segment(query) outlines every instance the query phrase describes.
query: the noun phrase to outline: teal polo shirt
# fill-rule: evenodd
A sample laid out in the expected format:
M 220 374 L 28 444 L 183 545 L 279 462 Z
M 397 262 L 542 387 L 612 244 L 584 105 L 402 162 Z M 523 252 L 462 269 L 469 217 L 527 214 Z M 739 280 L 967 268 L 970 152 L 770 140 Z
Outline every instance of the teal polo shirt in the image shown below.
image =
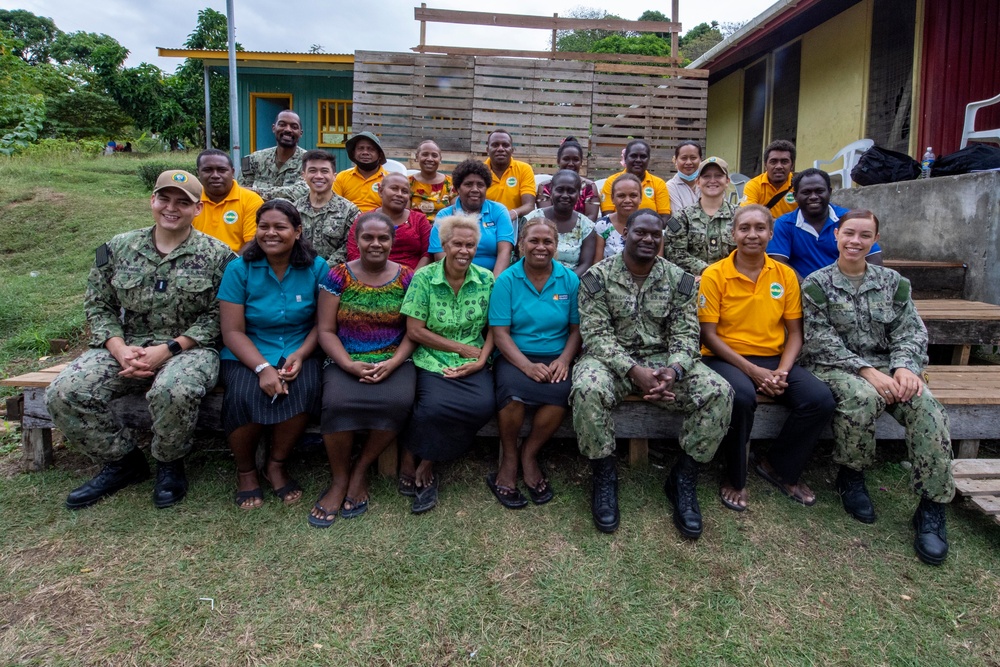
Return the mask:
M 489 322 L 491 326 L 509 326 L 511 338 L 520 351 L 527 356 L 558 356 L 564 351 L 569 334 L 570 325 L 579 325 L 577 296 L 579 285 L 579 279 L 574 272 L 558 262 L 553 261 L 552 273 L 540 293 L 525 274 L 523 258 L 502 273 L 495 283 L 489 304 Z

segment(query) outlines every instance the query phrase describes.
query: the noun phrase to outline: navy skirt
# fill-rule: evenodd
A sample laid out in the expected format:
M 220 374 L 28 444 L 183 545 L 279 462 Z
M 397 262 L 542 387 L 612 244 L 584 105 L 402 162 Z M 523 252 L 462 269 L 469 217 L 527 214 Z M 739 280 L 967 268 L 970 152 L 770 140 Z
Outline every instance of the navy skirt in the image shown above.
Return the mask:
M 446 461 L 460 457 L 470 449 L 477 433 L 494 415 L 495 407 L 493 376 L 488 366 L 476 373 L 459 379 L 447 378 L 441 374 L 421 369 L 417 369 L 416 399 L 405 439 L 407 449 L 420 458 L 432 461 Z
M 260 389 L 259 379 L 255 373 L 241 362 L 232 360 L 221 360 L 221 375 L 225 388 L 222 411 L 223 428 L 227 436 L 237 429 L 247 424 L 275 425 L 303 413 L 315 415 L 319 404 L 320 386 L 320 365 L 318 359 L 310 358 L 304 361 L 300 373 L 288 386 L 288 394 L 281 396 L 275 401 Z
M 555 383 L 537 382 L 530 378 L 501 355 L 494 365 L 497 409 L 501 410 L 512 401 L 517 401 L 530 406 L 550 405 L 568 408 L 568 397 L 572 387 L 571 372 L 564 381 Z M 526 355 L 529 361 L 548 365 L 560 356 L 534 356 Z

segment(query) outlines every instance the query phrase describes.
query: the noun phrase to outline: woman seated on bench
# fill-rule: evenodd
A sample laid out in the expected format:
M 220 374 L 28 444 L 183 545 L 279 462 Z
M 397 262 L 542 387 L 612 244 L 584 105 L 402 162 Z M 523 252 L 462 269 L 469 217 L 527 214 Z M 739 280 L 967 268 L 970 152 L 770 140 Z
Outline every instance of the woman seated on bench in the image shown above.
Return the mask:
M 238 481 L 236 504 L 246 510 L 262 506 L 263 498 L 255 465 L 255 451 L 264 426 L 273 424 L 270 456 L 262 475 L 271 483 L 276 495 L 289 505 L 300 500 L 302 489 L 287 473 L 283 465 L 296 441 L 303 435 L 310 415 L 316 411 L 320 388 L 320 366 L 312 356 L 317 340 L 315 321 L 318 281 L 328 270 L 328 265 L 302 237 L 301 215 L 291 203 L 281 198 L 266 202 L 257 212 L 257 232 L 242 255 L 227 266 L 219 291 L 221 330 L 225 347 L 221 354 L 221 375 L 226 388 L 222 411 L 223 427 L 236 462 Z
M 830 390 L 809 372 L 794 364 L 803 344 L 802 309 L 798 284 L 793 269 L 768 257 L 765 251 L 773 229 L 773 218 L 765 207 L 751 204 L 736 211 L 731 230 L 737 248 L 728 257 L 707 267 L 702 275 L 698 307 L 704 363 L 725 378 L 735 390 L 731 423 L 721 445 L 725 457 L 728 479 L 719 490 L 723 505 L 738 512 L 747 509 L 746 481 L 749 443 L 759 392 L 792 411 L 767 455 L 756 464 L 756 472 L 787 496 L 807 506 L 815 504 L 816 496 L 799 478 L 823 426 L 828 422 L 835 406 Z
M 308 518 L 309 524 L 321 528 L 330 527 L 339 513 L 342 518 L 353 518 L 365 512 L 369 504 L 367 474 L 370 466 L 393 440 L 406 423 L 414 400 L 416 370 L 409 358 L 415 346 L 406 335 L 405 317 L 399 311 L 413 275 L 411 268 L 388 259 L 395 236 L 393 221 L 384 213 L 372 212 L 359 217 L 354 228 L 359 258 L 331 269 L 320 285 L 318 324 L 320 344 L 329 358 L 323 374 L 322 431 L 332 474 L 332 484 L 316 503 Z M 352 469 L 350 462 L 354 432 L 367 430 L 369 435 Z
M 557 225 L 549 219 L 528 217 L 523 224 L 520 245 L 521 259 L 499 277 L 491 295 L 489 317 L 495 344 L 502 354 L 495 362 L 496 394 L 502 455 L 499 472 L 487 475 L 487 484 L 502 506 L 515 510 L 528 504 L 516 486 L 519 461 L 523 470 L 524 479 L 533 503 L 541 505 L 552 499 L 553 491 L 538 463 L 538 454 L 566 416 L 571 382 L 568 374 L 581 345 L 577 299 L 579 280 L 574 272 L 554 259 L 559 237 Z M 519 458 L 517 441 L 525 415 L 525 405 L 536 406 L 530 435 L 524 440 Z

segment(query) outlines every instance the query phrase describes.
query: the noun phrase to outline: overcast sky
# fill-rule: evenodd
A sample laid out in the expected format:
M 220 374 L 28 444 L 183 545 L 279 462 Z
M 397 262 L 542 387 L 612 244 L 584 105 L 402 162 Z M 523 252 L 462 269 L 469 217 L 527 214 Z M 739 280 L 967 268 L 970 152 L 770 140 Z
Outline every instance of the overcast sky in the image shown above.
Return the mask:
M 419 25 L 412 15 L 420 0 L 370 0 L 366 1 L 324 0 L 235 0 L 236 39 L 248 51 L 308 51 L 312 44 L 321 44 L 325 53 L 352 53 L 357 50 L 406 51 L 419 43 Z M 157 58 L 156 47 L 180 48 L 196 24 L 198 11 L 209 6 L 225 14 L 226 0 L 0 0 L 0 9 L 25 9 L 52 18 L 60 30 L 107 33 L 130 50 L 129 67 L 149 61 L 172 73 L 180 60 Z M 427 24 L 427 44 L 439 45 L 540 50 L 548 48 L 549 31 L 440 24 Z M 502 13 L 540 14 L 563 13 L 577 6 L 607 9 L 627 19 L 636 19 L 645 9 L 657 9 L 669 16 L 671 3 L 663 0 L 554 0 L 543 8 L 534 0 L 507 0 L 491 8 Z M 681 0 L 679 13 L 683 31 L 709 21 L 732 22 L 749 20 L 771 5 L 775 0 Z M 488 11 L 487 5 L 451 0 L 426 0 L 429 8 Z

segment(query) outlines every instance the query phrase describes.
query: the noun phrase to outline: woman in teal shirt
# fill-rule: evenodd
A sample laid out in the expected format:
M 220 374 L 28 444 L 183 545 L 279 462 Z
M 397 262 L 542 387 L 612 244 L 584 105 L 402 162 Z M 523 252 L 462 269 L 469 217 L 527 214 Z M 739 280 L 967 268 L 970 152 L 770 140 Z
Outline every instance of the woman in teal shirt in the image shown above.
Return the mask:
M 520 458 L 525 484 L 534 503 L 543 504 L 552 499 L 553 492 L 537 461 L 540 450 L 558 428 L 566 414 L 571 383 L 569 376 L 571 365 L 581 346 L 577 300 L 579 280 L 574 271 L 554 260 L 560 235 L 555 223 L 544 218 L 530 218 L 524 222 L 520 247 L 522 258 L 497 279 L 490 300 L 489 319 L 494 340 L 502 355 L 495 363 L 496 397 L 502 454 L 499 471 L 487 476 L 487 485 L 501 504 L 511 510 L 528 504 L 516 485 L 519 459 L 517 441 L 525 415 L 525 405 L 537 406 L 530 433 L 523 443 Z
M 493 335 L 487 332 L 487 313 L 494 277 L 488 270 L 473 263 L 481 227 L 474 216 L 449 216 L 442 218 L 439 214 L 435 227 L 440 230 L 445 260 L 431 264 L 415 272 L 399 312 L 407 316 L 407 335 L 418 346 L 412 357 L 417 370 L 416 399 L 405 441 L 406 450 L 402 458 L 399 489 L 402 494 L 414 496 L 412 513 L 426 512 L 437 505 L 438 479 L 433 470 L 434 462 L 457 458 L 467 451 L 479 429 L 489 421 L 494 411 L 493 377 L 487 363 L 493 348 Z
M 255 465 L 255 449 L 265 425 L 273 425 L 271 454 L 263 474 L 286 505 L 299 501 L 302 488 L 285 473 L 284 461 L 305 429 L 310 413 L 315 412 L 320 388 L 320 366 L 311 356 L 317 345 L 315 318 L 319 280 L 330 268 L 301 236 L 302 226 L 298 211 L 288 200 L 276 199 L 265 203 L 257 212 L 257 233 L 242 256 L 228 264 L 219 291 L 221 330 L 225 347 L 221 354 L 221 375 L 226 388 L 222 412 L 224 429 L 237 466 L 238 484 L 235 503 L 245 510 L 261 506 L 263 498 Z

